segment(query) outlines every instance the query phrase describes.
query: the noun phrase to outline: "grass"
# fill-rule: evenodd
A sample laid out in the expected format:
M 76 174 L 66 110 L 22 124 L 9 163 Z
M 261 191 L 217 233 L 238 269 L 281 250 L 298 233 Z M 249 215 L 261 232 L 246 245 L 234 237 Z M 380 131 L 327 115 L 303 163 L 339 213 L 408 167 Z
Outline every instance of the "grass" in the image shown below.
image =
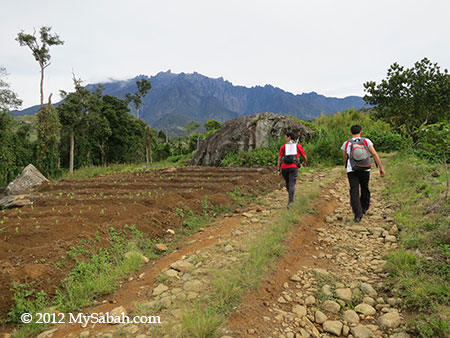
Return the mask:
M 113 228 L 109 229 L 108 246 L 95 250 L 97 240 L 83 241 L 76 247 L 71 248 L 68 252 L 56 266 L 61 268 L 65 263 L 74 265 L 66 279 L 64 279 L 56 291 L 55 296 L 51 299 L 42 291 L 36 292 L 31 283 L 14 286 L 14 305 L 8 315 L 8 321 L 20 325 L 20 315 L 26 312 L 30 313 L 45 312 L 53 313 L 57 310 L 64 313 L 74 312 L 94 303 L 97 297 L 114 291 L 117 287 L 118 281 L 139 270 L 143 262 L 143 254 L 152 258 L 157 257 L 157 253 L 152 250 L 155 242 L 146 237 L 133 226 L 125 226 L 119 233 Z M 36 334 L 45 329 L 48 325 L 33 323 L 18 326 L 14 337 L 25 337 Z
M 449 323 L 450 319 L 450 267 L 449 263 L 450 249 L 450 221 L 448 217 L 450 205 L 444 202 L 445 180 L 444 169 L 437 164 L 432 164 L 411 155 L 400 153 L 388 166 L 388 190 L 386 190 L 389 199 L 398 205 L 395 217 L 396 222 L 400 230 L 400 249 L 391 253 L 387 257 L 386 267 L 390 274 L 390 281 L 394 295 L 403 298 L 403 305 L 419 315 L 408 323 L 408 329 L 414 336 L 425 337 L 442 337 L 450 335 Z M 442 174 L 432 176 L 433 172 Z
M 181 332 L 183 337 L 213 337 L 219 335 L 219 329 L 224 322 L 228 313 L 240 304 L 243 295 L 260 284 L 267 271 L 272 268 L 275 262 L 284 252 L 286 239 L 293 226 L 300 222 L 300 216 L 307 212 L 311 201 L 318 196 L 318 187 L 316 186 L 306 192 L 299 193 L 293 207 L 272 221 L 266 230 L 256 238 L 251 241 L 248 246 L 248 254 L 237 263 L 214 272 L 209 291 L 205 296 L 194 304 L 183 309 Z M 239 192 L 235 191 L 233 194 L 238 203 L 242 201 Z

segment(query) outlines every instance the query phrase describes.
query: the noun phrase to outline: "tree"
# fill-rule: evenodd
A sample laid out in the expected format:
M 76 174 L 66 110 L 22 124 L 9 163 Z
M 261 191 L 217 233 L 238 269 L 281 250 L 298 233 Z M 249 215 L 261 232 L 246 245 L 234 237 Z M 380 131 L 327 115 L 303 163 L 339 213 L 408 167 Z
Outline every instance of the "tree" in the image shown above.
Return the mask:
M 21 46 L 26 46 L 30 48 L 35 59 L 39 64 L 41 73 L 40 88 L 40 97 L 41 109 L 44 108 L 44 94 L 43 90 L 44 76 L 44 70 L 50 65 L 50 61 L 51 57 L 49 51 L 49 47 L 55 45 L 61 45 L 65 42 L 61 40 L 57 34 L 50 34 L 51 27 L 46 26 L 42 26 L 39 31 L 40 37 L 40 43 L 36 36 L 36 31 L 32 34 L 27 34 L 22 31 L 17 35 L 16 41 L 18 41 Z
M 418 148 L 428 152 L 433 159 L 437 160 L 443 164 L 445 170 L 446 176 L 446 186 L 445 199 L 447 203 L 448 201 L 450 185 L 450 182 L 448 170 L 447 163 L 450 158 L 450 122 L 442 122 L 425 126 L 420 129 L 420 139 L 418 144 Z
M 218 130 L 222 125 L 222 123 L 214 119 L 209 119 L 204 125 L 204 127 L 207 132 L 214 131 Z
M 137 87 L 137 91 L 133 94 L 126 93 L 126 99 L 134 104 L 136 109 L 136 117 L 139 121 L 139 113 L 142 102 L 142 99 L 146 96 L 148 92 L 151 88 L 151 82 L 144 78 L 142 79 L 137 81 L 136 83 Z
M 62 91 L 60 93 L 64 101 L 57 108 L 62 126 L 69 134 L 70 143 L 69 160 L 69 172 L 73 174 L 74 164 L 75 134 L 82 127 L 84 119 L 89 112 L 97 102 L 95 95 L 81 85 L 82 81 L 81 79 L 77 79 L 73 73 L 73 79 L 75 90 L 75 92 L 69 93 Z
M 416 62 L 413 68 L 405 68 L 395 63 L 388 69 L 387 78 L 383 80 L 378 85 L 373 81 L 365 82 L 364 87 L 367 93 L 364 97 L 365 102 L 371 105 L 375 105 L 375 117 L 380 118 L 389 122 L 394 126 L 398 128 L 405 128 L 406 133 L 413 136 L 417 141 L 417 132 L 420 127 L 424 125 L 450 119 L 450 78 L 446 69 L 442 73 L 437 63 L 433 64 L 429 59 L 425 58 L 418 62 Z
M 18 98 L 16 93 L 11 90 L 9 84 L 3 79 L 5 79 L 7 75 L 6 69 L 4 67 L 0 67 L 0 111 L 7 111 L 12 108 L 16 108 L 20 106 L 23 102 Z
M 50 176 L 54 176 L 57 174 L 59 167 L 59 146 L 61 126 L 57 110 L 53 106 L 50 101 L 47 105 L 42 108 L 36 113 L 37 119 L 37 165 L 39 170 L 45 175 Z
M 187 123 L 184 128 L 188 134 L 189 136 L 200 127 L 200 125 L 194 121 L 190 121 L 192 122 Z

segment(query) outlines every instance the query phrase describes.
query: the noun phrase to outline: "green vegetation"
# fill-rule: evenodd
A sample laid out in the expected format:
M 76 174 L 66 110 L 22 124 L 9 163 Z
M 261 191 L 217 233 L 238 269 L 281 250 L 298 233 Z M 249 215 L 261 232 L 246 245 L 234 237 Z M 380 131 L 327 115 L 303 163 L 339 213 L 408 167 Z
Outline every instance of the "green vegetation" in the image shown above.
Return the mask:
M 393 293 L 402 298 L 405 306 L 417 311 L 421 314 L 409 323 L 409 329 L 416 335 L 423 337 L 442 337 L 450 334 L 450 328 L 448 324 L 450 320 L 450 221 L 448 217 L 450 210 L 450 204 L 443 198 L 446 190 L 445 168 L 442 164 L 431 163 L 412 154 L 400 153 L 397 158 L 388 164 L 387 177 L 389 183 L 385 193 L 398 205 L 395 217 L 400 230 L 401 249 L 391 253 L 388 257 L 387 269 L 390 273 Z
M 51 299 L 42 291 L 37 292 L 33 287 L 34 283 L 29 283 L 13 286 L 14 296 L 14 305 L 8 314 L 8 321 L 20 325 L 20 314 L 25 313 L 47 312 L 51 313 L 56 310 L 67 313 L 76 311 L 94 303 L 97 297 L 114 291 L 117 287 L 117 282 L 138 270 L 144 262 L 144 255 L 151 260 L 158 257 L 159 253 L 154 250 L 155 240 L 146 237 L 133 226 L 125 225 L 122 230 L 118 232 L 113 228 L 108 229 L 109 238 L 106 246 L 96 249 L 100 244 L 98 238 L 81 241 L 77 247 L 72 247 L 56 265 L 58 269 L 66 265 L 73 266 L 67 278 L 63 280 L 55 293 L 55 297 Z M 46 326 L 42 324 L 30 323 L 19 327 L 16 337 L 24 337 L 41 332 Z
M 262 234 L 248 244 L 248 253 L 237 263 L 217 271 L 212 281 L 209 293 L 195 303 L 183 309 L 182 322 L 182 334 L 191 337 L 210 337 L 216 335 L 226 316 L 232 309 L 240 303 L 243 295 L 249 290 L 258 286 L 267 271 L 272 268 L 276 259 L 282 255 L 284 250 L 283 243 L 292 227 L 299 222 L 301 215 L 307 212 L 311 200 L 318 196 L 318 190 L 316 186 L 307 192 L 300 192 L 295 203 L 290 210 L 271 222 L 271 226 Z

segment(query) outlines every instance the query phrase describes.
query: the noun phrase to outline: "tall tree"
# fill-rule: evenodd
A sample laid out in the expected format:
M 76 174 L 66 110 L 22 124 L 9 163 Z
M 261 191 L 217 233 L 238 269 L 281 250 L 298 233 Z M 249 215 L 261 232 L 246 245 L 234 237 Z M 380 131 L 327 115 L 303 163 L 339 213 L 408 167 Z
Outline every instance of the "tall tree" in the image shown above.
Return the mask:
M 20 106 L 22 102 L 18 97 L 16 93 L 10 89 L 8 82 L 6 82 L 7 71 L 4 67 L 0 67 L 0 111 L 7 111 L 12 108 L 16 108 Z
M 46 26 L 42 26 L 39 31 L 39 42 L 36 36 L 36 31 L 32 34 L 28 34 L 21 31 L 17 36 L 16 41 L 18 41 L 21 46 L 25 46 L 29 47 L 36 61 L 39 63 L 41 75 L 40 84 L 40 97 L 41 109 L 44 108 L 44 94 L 43 90 L 44 76 L 44 71 L 50 64 L 50 60 L 51 58 L 49 50 L 50 46 L 57 45 L 61 45 L 65 42 L 61 40 L 57 34 L 50 34 L 51 27 Z
M 364 85 L 367 95 L 364 96 L 364 100 L 371 105 L 375 105 L 375 116 L 389 122 L 398 128 L 405 128 L 407 133 L 411 135 L 417 139 L 417 132 L 421 126 L 450 119 L 450 77 L 446 68 L 442 73 L 438 64 L 424 58 L 420 62 L 416 62 L 413 68 L 406 68 L 395 63 L 389 68 L 386 79 L 382 80 L 378 85 L 373 81 L 366 82 Z
M 131 102 L 135 105 L 136 113 L 136 117 L 139 121 L 140 117 L 139 114 L 140 108 L 142 104 L 142 100 L 147 94 L 151 88 L 151 82 L 144 78 L 141 79 L 136 82 L 137 87 L 137 91 L 133 94 L 126 93 L 126 99 L 130 102 Z
M 69 170 L 72 174 L 74 167 L 75 133 L 81 128 L 84 117 L 88 114 L 94 100 L 93 97 L 95 95 L 81 85 L 82 81 L 81 79 L 77 79 L 73 73 L 73 79 L 75 90 L 75 92 L 69 93 L 61 90 L 61 96 L 64 100 L 57 108 L 62 126 L 69 134 L 70 145 L 69 158 Z

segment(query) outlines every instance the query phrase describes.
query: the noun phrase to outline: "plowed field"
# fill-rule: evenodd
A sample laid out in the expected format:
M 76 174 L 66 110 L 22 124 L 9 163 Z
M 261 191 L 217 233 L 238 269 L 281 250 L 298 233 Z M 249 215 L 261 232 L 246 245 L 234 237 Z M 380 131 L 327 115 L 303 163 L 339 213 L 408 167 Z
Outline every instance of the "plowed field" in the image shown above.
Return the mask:
M 271 190 L 279 184 L 280 180 L 274 173 L 274 169 L 238 168 L 180 168 L 174 171 L 168 170 L 152 170 L 115 174 L 84 180 L 67 180 L 41 187 L 33 197 L 34 205 L 18 209 L 4 210 L 0 215 L 0 292 L 0 318 L 4 319 L 12 304 L 11 282 L 37 281 L 34 288 L 38 290 L 42 289 L 51 294 L 68 272 L 55 268 L 55 264 L 67 251 L 71 246 L 76 246 L 80 240 L 100 236 L 106 236 L 108 227 L 122 228 L 125 224 L 134 225 L 141 231 L 151 236 L 164 238 L 166 229 L 170 228 L 176 230 L 183 222 L 176 214 L 177 209 L 188 208 L 196 212 L 201 212 L 206 197 L 209 208 L 218 205 L 230 205 L 233 201 L 228 194 L 238 188 L 242 193 L 261 194 Z

